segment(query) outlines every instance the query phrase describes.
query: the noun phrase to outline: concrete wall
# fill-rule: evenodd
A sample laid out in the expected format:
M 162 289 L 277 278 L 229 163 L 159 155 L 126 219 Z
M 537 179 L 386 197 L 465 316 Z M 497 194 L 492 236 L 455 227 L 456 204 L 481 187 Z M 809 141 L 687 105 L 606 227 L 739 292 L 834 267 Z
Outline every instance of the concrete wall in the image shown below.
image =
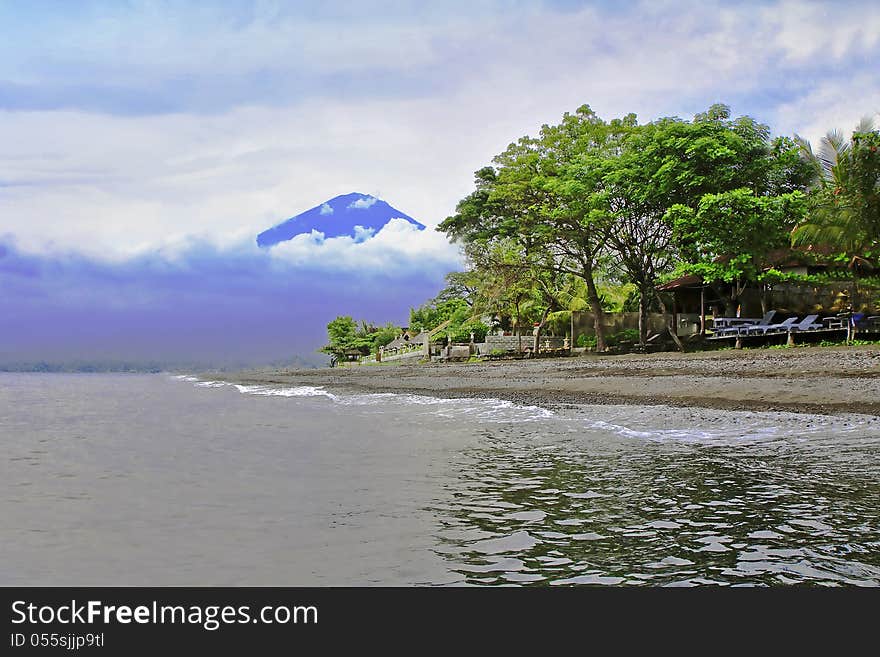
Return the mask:
M 638 329 L 639 313 L 633 312 L 629 313 L 605 313 L 604 320 L 605 334 L 610 335 L 626 329 Z M 574 313 L 575 332 L 576 336 L 582 335 L 595 336 L 594 315 L 588 312 L 578 312 Z M 649 334 L 656 333 L 662 333 L 665 329 L 665 325 L 663 315 L 659 313 L 648 313 L 648 326 Z
M 862 287 L 854 293 L 856 298 L 852 300 L 853 290 L 850 282 L 839 282 L 818 286 L 812 286 L 801 284 L 778 284 L 773 286 L 770 302 L 770 307 L 784 313 L 793 314 L 825 313 L 832 314 L 847 311 L 850 301 L 854 302 L 854 311 L 872 313 L 880 309 L 880 290 Z
M 425 357 L 423 350 L 418 350 L 399 354 L 389 355 L 382 354 L 382 362 L 390 362 L 413 359 L 411 360 L 417 360 Z

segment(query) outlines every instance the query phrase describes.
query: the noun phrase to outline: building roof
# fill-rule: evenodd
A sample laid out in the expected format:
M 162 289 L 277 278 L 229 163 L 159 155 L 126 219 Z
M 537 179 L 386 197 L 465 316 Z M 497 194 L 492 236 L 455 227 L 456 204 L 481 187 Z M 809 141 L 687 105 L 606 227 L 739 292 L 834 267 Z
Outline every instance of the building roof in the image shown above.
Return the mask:
M 701 287 L 704 283 L 702 277 L 695 275 L 686 275 L 663 284 L 656 287 L 657 290 L 662 291 L 670 291 L 683 288 L 696 287 Z

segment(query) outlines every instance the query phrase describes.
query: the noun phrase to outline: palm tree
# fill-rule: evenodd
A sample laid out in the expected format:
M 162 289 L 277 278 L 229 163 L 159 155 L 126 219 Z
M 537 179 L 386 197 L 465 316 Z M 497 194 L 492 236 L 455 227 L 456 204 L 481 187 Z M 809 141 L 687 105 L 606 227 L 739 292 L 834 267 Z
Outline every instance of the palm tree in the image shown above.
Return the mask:
M 839 249 L 848 256 L 850 266 L 854 269 L 870 267 L 869 252 L 880 246 L 880 146 L 880 133 L 875 128 L 871 118 L 865 117 L 858 125 L 849 141 L 838 131 L 831 131 L 821 140 L 818 153 L 814 152 L 809 142 L 801 137 L 795 136 L 804 156 L 814 167 L 816 175 L 813 188 L 813 200 L 810 216 L 792 232 L 792 245 L 823 245 Z
M 584 279 L 572 276 L 568 276 L 565 283 L 558 292 L 557 300 L 559 305 L 564 309 L 550 314 L 549 317 L 554 317 L 563 314 L 569 314 L 569 344 L 572 349 L 577 346 L 576 341 L 574 317 L 576 312 L 581 312 L 590 307 L 587 286 Z
M 792 246 L 820 245 L 834 248 L 845 255 L 853 275 L 850 309 L 857 304 L 859 274 L 874 269 L 872 260 L 880 256 L 880 131 L 875 129 L 873 121 L 866 117 L 858 125 L 848 141 L 839 131 L 831 131 L 821 140 L 818 153 L 814 153 L 808 141 L 796 135 L 804 157 L 813 164 L 815 172 L 810 215 L 792 231 Z M 848 337 L 852 337 L 854 327 L 850 326 Z

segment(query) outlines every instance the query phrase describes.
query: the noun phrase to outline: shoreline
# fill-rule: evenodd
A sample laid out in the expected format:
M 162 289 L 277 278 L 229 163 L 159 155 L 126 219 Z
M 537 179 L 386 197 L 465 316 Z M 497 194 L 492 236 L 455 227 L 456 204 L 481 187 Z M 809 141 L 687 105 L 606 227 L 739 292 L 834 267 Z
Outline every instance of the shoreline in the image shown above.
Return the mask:
M 880 347 L 873 345 L 848 347 L 808 347 L 779 350 L 731 350 L 708 352 L 635 354 L 607 356 L 592 355 L 557 358 L 466 363 L 397 364 L 304 370 L 269 369 L 210 375 L 215 379 L 242 384 L 270 384 L 320 387 L 339 392 L 415 394 L 445 398 L 493 398 L 554 409 L 583 404 L 632 404 L 747 411 L 778 411 L 829 415 L 851 413 L 880 416 Z

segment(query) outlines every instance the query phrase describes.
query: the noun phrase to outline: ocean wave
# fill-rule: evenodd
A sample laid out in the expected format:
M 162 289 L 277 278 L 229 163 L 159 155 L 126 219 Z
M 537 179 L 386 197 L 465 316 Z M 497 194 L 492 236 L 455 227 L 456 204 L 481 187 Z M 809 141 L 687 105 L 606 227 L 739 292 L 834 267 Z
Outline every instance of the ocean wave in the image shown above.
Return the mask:
M 311 398 L 342 406 L 372 408 L 379 412 L 401 412 L 413 417 L 423 415 L 452 420 L 463 419 L 485 423 L 529 423 L 553 420 L 569 432 L 598 432 L 635 440 L 706 444 L 739 444 L 780 440 L 795 442 L 817 437 L 859 435 L 868 430 L 880 433 L 880 418 L 863 415 L 829 416 L 770 411 L 756 412 L 662 406 L 618 405 L 585 405 L 572 410 L 559 413 L 538 406 L 524 405 L 496 398 L 444 398 L 425 395 L 394 393 L 332 393 L 320 386 L 287 386 L 275 384 L 259 384 L 245 385 L 212 380 L 201 380 L 194 376 L 180 375 L 172 378 L 203 388 L 233 387 L 242 394 L 268 397 Z
M 880 432 L 880 419 L 873 416 L 852 414 L 835 416 L 772 411 L 756 412 L 655 406 L 599 405 L 582 408 L 579 412 L 583 426 L 588 429 L 616 434 L 621 437 L 652 441 L 692 442 L 706 444 L 752 443 L 781 440 L 800 441 L 816 437 L 863 435 L 866 429 Z
M 241 393 L 247 395 L 297 398 L 323 398 L 341 406 L 362 407 L 375 407 L 382 410 L 393 409 L 411 413 L 422 413 L 443 418 L 465 418 L 487 422 L 531 422 L 551 418 L 555 415 L 552 411 L 536 406 L 519 405 L 509 401 L 491 398 L 442 398 L 423 395 L 392 393 L 356 393 L 350 394 L 332 393 L 319 386 L 289 386 L 265 384 L 244 385 L 212 380 L 203 380 L 190 376 L 175 376 L 174 379 L 194 383 L 195 387 L 210 388 L 233 387 Z
M 287 387 L 282 387 L 266 385 L 245 385 L 233 384 L 236 389 L 243 394 L 266 396 L 295 397 L 326 397 L 332 400 L 336 400 L 337 396 L 327 391 L 320 387 L 309 386 Z
M 220 381 L 200 381 L 194 384 L 197 387 L 214 388 L 225 387 L 231 385 L 226 382 Z

